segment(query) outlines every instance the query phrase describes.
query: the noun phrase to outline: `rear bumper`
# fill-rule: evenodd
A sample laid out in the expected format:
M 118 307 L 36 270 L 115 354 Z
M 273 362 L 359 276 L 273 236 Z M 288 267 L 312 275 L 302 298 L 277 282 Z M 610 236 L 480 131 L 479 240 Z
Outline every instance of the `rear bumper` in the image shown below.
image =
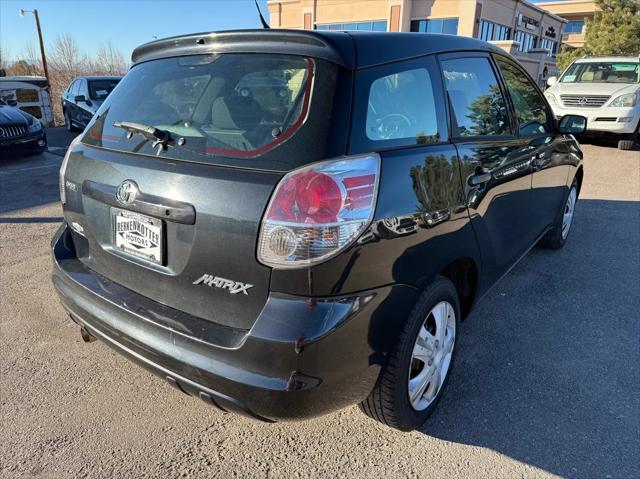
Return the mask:
M 252 328 L 248 330 L 234 329 L 191 316 L 148 299 L 109 280 L 88 269 L 76 257 L 70 229 L 63 224 L 52 241 L 54 265 L 53 283 L 65 308 L 77 323 L 121 353 L 166 379 L 180 390 L 228 411 L 238 412 L 265 421 L 300 419 L 316 416 L 360 402 L 372 389 L 389 350 L 395 343 L 400 322 L 408 315 L 419 294 L 413 287 L 394 285 L 338 298 L 305 298 L 272 293 Z
M 47 149 L 47 145 L 46 134 L 42 131 L 31 136 L 23 137 L 23 138 L 0 141 L 0 156 L 17 156 L 23 154 L 27 154 L 43 152 Z

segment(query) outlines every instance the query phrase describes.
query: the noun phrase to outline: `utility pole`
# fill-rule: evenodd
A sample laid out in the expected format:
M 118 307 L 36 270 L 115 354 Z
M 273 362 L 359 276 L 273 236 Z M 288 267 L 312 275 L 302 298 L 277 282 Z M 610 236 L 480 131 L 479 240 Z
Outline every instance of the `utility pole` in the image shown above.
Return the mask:
M 34 14 L 40 49 L 43 67 L 45 77 L 48 85 L 50 85 L 49 78 L 48 70 L 44 46 L 41 29 L 37 8 L 31 11 L 20 9 L 19 12 L 20 16 L 24 17 L 26 13 L 32 13 Z

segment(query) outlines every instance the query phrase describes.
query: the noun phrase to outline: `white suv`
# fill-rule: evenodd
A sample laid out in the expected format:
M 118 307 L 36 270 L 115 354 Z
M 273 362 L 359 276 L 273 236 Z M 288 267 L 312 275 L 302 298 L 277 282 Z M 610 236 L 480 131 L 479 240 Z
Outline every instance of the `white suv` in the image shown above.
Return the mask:
M 587 117 L 587 134 L 614 136 L 618 139 L 618 149 L 631 150 L 637 140 L 640 123 L 640 57 L 621 57 L 592 57 L 576 60 L 566 69 L 560 78 L 550 77 L 547 82 L 549 87 L 545 93 L 557 119 L 570 113 Z

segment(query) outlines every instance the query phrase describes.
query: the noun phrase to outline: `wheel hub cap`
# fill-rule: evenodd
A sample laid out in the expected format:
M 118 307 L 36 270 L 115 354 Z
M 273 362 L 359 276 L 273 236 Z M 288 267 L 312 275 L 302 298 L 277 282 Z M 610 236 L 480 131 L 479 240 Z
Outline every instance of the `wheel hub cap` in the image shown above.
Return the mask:
M 408 382 L 408 397 L 413 408 L 418 411 L 426 409 L 437 396 L 441 389 L 449 369 L 455 340 L 456 326 L 454 309 L 450 303 L 444 301 L 437 304 L 432 308 L 418 332 L 411 359 Z
M 572 187 L 564 209 L 562 225 L 562 239 L 565 240 L 569 232 L 571 226 L 574 213 L 577 196 L 577 192 L 575 187 Z

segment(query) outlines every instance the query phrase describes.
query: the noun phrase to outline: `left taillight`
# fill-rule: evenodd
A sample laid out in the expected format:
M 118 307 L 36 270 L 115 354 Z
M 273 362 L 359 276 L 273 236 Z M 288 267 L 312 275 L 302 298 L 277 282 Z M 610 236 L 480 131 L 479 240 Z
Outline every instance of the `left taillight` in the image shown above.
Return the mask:
M 71 142 L 66 152 L 62 163 L 60 168 L 59 175 L 59 184 L 60 198 L 62 205 L 66 204 L 66 198 L 65 179 L 67 166 L 69 157 L 71 153 L 80 142 L 81 135 L 79 135 Z
M 369 225 L 374 215 L 379 180 L 380 158 L 376 153 L 359 156 L 347 157 L 314 164 L 292 171 L 279 181 L 263 218 L 258 244 L 257 259 L 264 264 L 276 268 L 294 268 L 312 265 L 326 260 L 344 250 L 358 238 Z

